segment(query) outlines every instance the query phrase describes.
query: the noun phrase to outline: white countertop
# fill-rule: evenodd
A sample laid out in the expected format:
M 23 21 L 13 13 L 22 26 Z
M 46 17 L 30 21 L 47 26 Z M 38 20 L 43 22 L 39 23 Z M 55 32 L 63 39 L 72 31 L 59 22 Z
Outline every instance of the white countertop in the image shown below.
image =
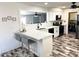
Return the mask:
M 18 34 L 26 36 L 31 37 L 37 40 L 43 39 L 47 37 L 54 35 L 53 34 L 42 31 L 38 30 L 29 30 L 25 32 L 18 32 Z
M 55 35 L 47 32 L 45 32 L 41 30 L 31 29 L 27 29 L 26 32 L 17 32 L 17 34 L 24 35 L 23 37 L 27 37 L 25 36 L 31 37 L 37 40 L 39 40 L 47 37 L 50 36 Z M 48 30 L 50 28 L 55 28 L 60 26 L 48 26 L 50 27 L 44 26 L 46 27 L 42 27 L 40 28 L 44 28 Z
M 60 27 L 58 26 L 49 26 L 51 27 L 46 27 L 46 29 L 53 28 Z
M 47 29 L 59 27 L 60 26 L 50 26 L 48 27 L 41 27 L 39 28 L 43 28 Z

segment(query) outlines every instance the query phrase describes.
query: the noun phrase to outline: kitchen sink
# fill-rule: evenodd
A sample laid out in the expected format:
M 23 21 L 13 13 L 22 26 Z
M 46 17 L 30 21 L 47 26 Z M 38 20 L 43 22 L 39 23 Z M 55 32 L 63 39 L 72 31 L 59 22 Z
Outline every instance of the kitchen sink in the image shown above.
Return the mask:
M 38 30 L 42 30 L 46 28 L 38 28 L 40 29 L 35 29 Z

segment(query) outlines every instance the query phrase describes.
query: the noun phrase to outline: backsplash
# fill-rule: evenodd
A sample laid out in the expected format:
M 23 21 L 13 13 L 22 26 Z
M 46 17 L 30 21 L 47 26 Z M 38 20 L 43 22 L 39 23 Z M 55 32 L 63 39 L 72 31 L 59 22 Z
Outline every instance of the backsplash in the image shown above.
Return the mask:
M 27 30 L 37 29 L 37 26 L 38 24 L 26 24 L 25 26 L 24 24 L 24 28 Z M 40 29 L 41 28 L 46 27 L 52 26 L 52 23 L 48 22 L 49 23 L 41 23 L 42 25 L 39 24 Z

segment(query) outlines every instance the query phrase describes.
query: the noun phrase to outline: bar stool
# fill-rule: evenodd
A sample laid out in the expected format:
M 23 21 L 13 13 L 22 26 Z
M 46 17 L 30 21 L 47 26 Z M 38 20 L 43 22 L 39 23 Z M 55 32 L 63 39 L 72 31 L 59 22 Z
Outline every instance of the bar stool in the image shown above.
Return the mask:
M 54 35 L 52 35 L 52 44 L 54 41 Z M 52 48 L 53 51 L 55 49 L 53 48 Z M 53 46 L 54 47 L 54 43 Z
M 28 40 L 28 53 L 27 51 L 28 54 L 33 56 L 33 54 L 31 54 L 31 45 L 35 42 L 33 40 L 29 39 Z
M 31 54 L 31 47 L 30 49 L 31 44 L 33 44 L 35 42 L 30 39 L 28 39 L 27 49 L 27 53 L 29 57 L 34 55 Z M 21 49 L 23 50 L 24 43 L 22 38 L 20 38 L 21 42 L 22 42 L 21 45 L 22 48 Z

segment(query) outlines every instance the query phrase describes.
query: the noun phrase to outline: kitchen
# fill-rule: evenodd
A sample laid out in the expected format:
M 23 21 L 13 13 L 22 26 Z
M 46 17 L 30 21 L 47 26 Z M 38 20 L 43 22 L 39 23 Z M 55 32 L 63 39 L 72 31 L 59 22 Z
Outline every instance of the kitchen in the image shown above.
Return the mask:
M 9 55 L 14 56 L 14 57 L 17 56 L 16 54 L 13 54 L 13 51 L 16 51 L 17 52 L 17 49 L 20 50 L 20 53 L 17 53 L 20 54 L 20 57 L 24 57 L 24 56 L 30 57 L 30 55 L 32 54 L 33 56 L 31 57 L 38 56 L 38 57 L 48 57 L 48 56 L 51 56 L 51 55 L 54 56 L 54 55 L 52 55 L 52 51 L 54 48 L 52 45 L 54 45 L 55 42 L 54 41 L 55 41 L 55 39 L 57 39 L 60 40 L 60 37 L 62 37 L 63 35 L 68 36 L 68 14 L 69 12 L 77 11 L 78 12 L 78 9 L 67 9 L 64 7 L 62 5 L 65 5 L 66 4 L 66 7 L 68 4 L 72 4 L 70 2 L 59 2 L 59 3 L 58 2 L 52 2 L 52 3 L 39 3 L 39 2 L 36 3 L 37 4 L 37 6 L 35 5 L 35 2 L 33 3 L 32 2 L 22 2 L 22 3 L 16 2 L 16 3 L 10 2 L 10 3 L 4 3 L 4 2 L 3 3 L 0 3 L 0 6 L 1 8 L 0 8 L 1 9 L 0 12 L 1 13 L 0 16 L 1 16 L 1 20 L 0 21 L 1 23 L 0 24 L 1 29 L 0 32 L 1 34 L 0 35 L 1 35 L 1 39 L 0 39 L 0 54 L 1 56 L 6 57 L 8 56 L 8 53 Z M 56 3 L 58 3 L 61 7 L 60 8 L 57 8 L 58 5 L 56 6 Z M 25 51 L 22 51 L 22 50 L 26 50 L 26 54 L 23 55 L 23 54 L 20 54 L 22 52 L 22 53 L 25 52 Z M 55 4 L 53 7 L 52 5 L 48 6 L 48 5 L 53 3 L 53 4 Z M 41 6 L 39 6 L 39 4 L 42 5 L 42 7 Z M 64 55 L 64 56 L 68 56 L 68 55 Z M 7 7 L 5 7 L 5 4 Z M 70 55 L 71 57 L 72 55 Z M 51 6 L 52 6 L 52 9 Z M 30 50 L 33 49 L 33 50 Z M 8 52 L 11 51 L 11 52 Z M 31 54 L 28 53 L 31 53 Z M 63 4 L 61 5 L 61 4 Z M 2 7 L 2 6 L 4 6 Z M 10 54 L 10 53 L 12 53 Z M 47 7 L 46 6 L 47 6 Z M 5 11 L 6 10 L 6 11 Z M 5 30 L 6 29 L 6 30 Z M 78 42 L 78 41 L 77 41 Z M 75 50 L 76 51 L 76 50 Z M 69 53 L 70 54 L 70 53 Z M 63 55 L 63 54 L 62 54 Z M 73 56 L 74 56 L 74 55 Z

